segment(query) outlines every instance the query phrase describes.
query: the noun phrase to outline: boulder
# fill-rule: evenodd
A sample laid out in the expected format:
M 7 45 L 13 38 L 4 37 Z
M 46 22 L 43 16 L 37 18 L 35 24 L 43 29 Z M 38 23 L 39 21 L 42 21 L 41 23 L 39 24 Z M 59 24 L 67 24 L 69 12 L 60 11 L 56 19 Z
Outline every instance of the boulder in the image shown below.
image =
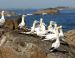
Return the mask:
M 68 44 L 68 41 L 67 44 L 63 44 L 63 42 L 61 45 L 58 49 L 58 50 L 54 52 L 50 52 L 49 49 L 50 48 L 51 48 L 52 43 L 49 41 L 42 41 L 41 37 L 39 37 L 35 35 L 31 35 L 21 34 L 17 32 L 12 31 L 10 32 L 6 32 L 2 34 L 2 36 L 5 35 L 7 40 L 6 41 L 1 47 L 2 49 L 0 50 L 2 55 L 2 57 L 0 54 L 0 58 L 1 57 L 7 58 L 5 56 L 6 54 L 8 58 L 11 58 L 13 55 L 13 58 L 18 58 L 14 55 L 18 55 L 19 58 L 21 57 L 22 58 L 75 58 L 75 48 L 72 44 Z M 4 53 L 5 52 L 1 50 L 4 49 L 6 52 Z M 12 55 L 11 52 L 10 51 L 12 51 Z M 2 48 L 3 46 L 4 48 Z M 6 47 L 6 51 L 5 49 Z M 8 47 L 10 48 L 7 48 Z M 10 50 L 7 50 L 8 49 Z M 10 54 L 7 54 L 8 53 Z
M 0 58 L 21 58 L 20 55 L 19 55 L 10 47 L 0 47 Z
M 65 38 L 68 43 L 71 44 L 75 46 L 75 28 L 74 30 L 67 31 L 67 32 L 63 34 L 65 34 Z
M 8 18 L 6 19 L 3 27 L 6 28 L 11 29 L 9 30 L 14 30 L 18 29 L 18 26 L 21 21 L 21 15 L 19 15 L 17 16 L 12 18 Z

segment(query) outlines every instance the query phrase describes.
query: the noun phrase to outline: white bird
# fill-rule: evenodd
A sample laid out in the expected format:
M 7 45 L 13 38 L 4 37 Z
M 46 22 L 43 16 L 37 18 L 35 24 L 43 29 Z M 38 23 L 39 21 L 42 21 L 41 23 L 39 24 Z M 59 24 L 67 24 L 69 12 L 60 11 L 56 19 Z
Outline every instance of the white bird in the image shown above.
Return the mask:
M 40 24 L 35 30 L 35 34 L 37 34 L 37 36 L 41 36 L 47 34 L 48 32 L 48 30 L 46 30 L 45 23 L 44 24 L 42 17 L 40 20 Z
M 48 31 L 52 31 L 53 30 L 52 23 L 54 22 L 50 21 L 50 23 L 48 27 Z
M 34 33 L 36 28 L 36 23 L 38 23 L 38 21 L 36 20 L 34 20 L 33 24 L 30 30 L 32 31 L 28 32 L 22 32 L 20 33 L 29 34 Z
M 45 31 L 45 26 L 43 22 L 43 19 L 40 19 L 40 25 L 39 23 L 36 19 L 33 23 L 33 27 L 32 25 L 31 30 L 30 32 L 23 32 L 21 33 L 30 34 L 37 34 L 37 36 L 41 36 L 49 32 L 46 30 Z
M 34 32 L 36 28 L 36 27 L 40 27 L 39 26 L 35 26 L 37 25 L 35 24 L 39 22 L 36 20 L 35 19 L 31 28 L 31 32 Z
M 62 31 L 62 26 L 59 26 L 59 36 L 60 40 L 65 41 L 64 36 L 63 29 Z
M 1 26 L 5 23 L 4 12 L 3 10 L 1 13 L 0 25 Z
M 44 22 L 43 23 L 43 18 L 41 18 L 40 21 L 40 30 L 42 31 L 46 30 L 46 27 L 44 26 L 46 26 Z
M 44 37 L 41 39 L 46 40 L 49 40 L 54 41 L 52 40 L 56 39 L 57 36 L 56 35 L 57 33 L 56 32 L 57 24 L 54 24 L 55 28 L 54 26 L 54 31 L 50 31 L 53 33 L 49 33 L 46 35 L 41 35 Z M 46 39 L 44 39 L 44 38 L 45 38 Z
M 41 36 L 47 34 L 49 32 L 46 30 L 40 30 L 40 27 L 37 27 L 35 30 L 35 34 L 37 34 L 37 36 Z
M 22 15 L 22 19 L 19 25 L 18 26 L 19 28 L 23 28 L 25 26 L 24 17 L 27 15 Z
M 48 27 L 48 31 L 55 33 L 55 27 L 57 27 L 57 26 L 56 22 L 52 21 L 50 21 L 50 23 Z
M 56 29 L 56 41 L 53 43 L 52 44 L 51 48 L 49 49 L 51 52 L 56 50 L 56 49 L 60 47 L 60 42 L 59 37 L 58 26 Z

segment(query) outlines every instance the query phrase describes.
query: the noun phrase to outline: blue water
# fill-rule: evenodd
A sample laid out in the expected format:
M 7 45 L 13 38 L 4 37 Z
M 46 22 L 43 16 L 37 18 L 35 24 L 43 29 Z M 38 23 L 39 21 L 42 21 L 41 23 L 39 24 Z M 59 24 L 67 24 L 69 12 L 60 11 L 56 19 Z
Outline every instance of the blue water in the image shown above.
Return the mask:
M 63 31 L 67 31 L 73 29 L 75 29 L 75 10 L 62 10 L 61 12 L 60 10 L 58 14 L 53 14 L 39 15 L 34 15 L 28 16 L 25 18 L 26 22 L 26 25 L 30 28 L 32 25 L 34 20 L 40 20 L 40 18 L 43 18 L 46 25 L 48 26 L 49 22 L 52 21 L 56 21 L 58 25 L 62 25 L 63 27 Z M 18 14 L 25 14 L 25 12 L 27 13 L 31 13 L 35 10 L 29 10 L 31 11 L 28 10 L 24 11 L 26 10 L 21 11 L 23 10 L 16 10 L 15 12 Z
M 49 23 L 51 21 L 56 21 L 58 25 L 62 25 L 63 26 L 63 30 L 66 31 L 73 29 L 75 29 L 75 14 L 71 15 L 73 14 L 58 14 L 56 15 L 49 14 L 45 15 L 37 15 L 27 16 L 26 19 L 27 24 L 26 22 L 27 26 L 31 27 L 34 20 L 40 20 L 40 18 L 43 18 L 45 23 L 46 23 L 47 27 Z

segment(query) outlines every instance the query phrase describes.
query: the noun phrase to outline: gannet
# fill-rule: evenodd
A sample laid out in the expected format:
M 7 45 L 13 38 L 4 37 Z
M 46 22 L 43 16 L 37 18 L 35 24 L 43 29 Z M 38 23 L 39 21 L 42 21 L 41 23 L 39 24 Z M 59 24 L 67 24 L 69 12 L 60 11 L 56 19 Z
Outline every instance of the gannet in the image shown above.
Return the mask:
M 22 32 L 20 33 L 30 34 L 35 32 L 36 27 L 36 23 L 38 23 L 38 21 L 36 20 L 34 20 L 33 24 L 29 32 Z
M 49 40 L 54 41 L 52 40 L 56 39 L 56 32 L 57 24 L 54 24 L 54 30 L 50 32 L 52 32 L 53 33 L 49 33 L 45 35 L 41 35 L 43 36 L 42 39 L 44 40 Z M 44 39 L 44 38 L 45 38 L 46 39 Z
M 48 31 L 49 31 L 54 33 L 55 31 L 55 27 L 57 27 L 57 26 L 56 22 L 52 21 L 50 21 L 50 23 L 48 27 Z
M 38 23 L 37 19 L 36 21 L 35 19 L 31 28 L 31 32 L 34 32 L 36 27 L 36 23 Z
M 44 23 L 42 18 L 40 19 L 40 23 L 39 27 L 36 28 L 35 31 L 37 35 L 37 36 L 41 36 L 47 34 L 48 32 L 48 30 L 46 30 L 45 23 Z
M 56 50 L 56 49 L 60 47 L 60 42 L 59 37 L 58 26 L 56 29 L 56 41 L 53 43 L 52 44 L 51 48 L 49 49 L 51 52 Z
M 35 30 L 35 31 L 37 35 L 37 36 L 41 36 L 47 34 L 49 32 L 46 30 L 40 30 L 40 27 L 37 27 Z
M 19 28 L 23 28 L 25 26 L 24 17 L 27 15 L 22 15 L 22 19 L 20 24 L 18 26 Z
M 53 26 L 53 21 L 50 21 L 50 23 L 48 27 L 48 31 L 52 31 L 53 29 L 52 24 Z
M 2 11 L 1 14 L 0 25 L 1 26 L 4 24 L 5 20 L 4 15 L 4 11 Z
M 44 22 L 43 23 L 43 18 L 40 18 L 40 30 L 42 31 L 46 30 L 46 27 L 44 26 L 46 26 Z
M 59 26 L 59 36 L 60 40 L 65 41 L 64 38 L 64 34 L 62 28 L 62 26 Z
M 43 21 L 44 20 L 40 19 L 40 24 L 36 19 L 33 23 L 33 27 L 32 25 L 31 30 L 30 32 L 22 32 L 26 34 L 32 34 L 30 33 L 34 34 L 37 34 L 37 36 L 40 36 L 45 34 L 49 32 L 46 30 L 45 29 L 45 24 L 44 26 Z

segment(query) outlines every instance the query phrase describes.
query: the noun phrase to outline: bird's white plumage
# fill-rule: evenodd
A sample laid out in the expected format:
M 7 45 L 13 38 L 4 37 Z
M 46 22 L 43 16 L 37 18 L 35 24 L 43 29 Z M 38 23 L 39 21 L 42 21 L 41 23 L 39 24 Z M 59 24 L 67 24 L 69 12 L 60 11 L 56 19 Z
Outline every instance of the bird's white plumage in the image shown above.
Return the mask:
M 59 29 L 59 36 L 60 40 L 63 40 L 64 42 L 64 34 L 62 28 L 62 26 L 60 26 Z
M 40 23 L 39 27 L 36 28 L 35 31 L 38 36 L 41 36 L 49 32 L 46 30 L 45 23 L 43 22 L 43 18 L 40 18 Z
M 58 26 L 56 29 L 56 40 L 54 43 L 53 42 L 51 47 L 54 47 L 54 49 L 58 49 L 56 48 L 60 47 L 60 42 L 59 37 Z
M 52 21 L 50 21 L 50 23 L 48 27 L 48 31 L 55 33 L 55 27 L 57 26 L 56 22 Z
M 4 11 L 2 11 L 1 14 L 0 25 L 1 26 L 4 24 L 5 20 L 4 15 Z
M 18 27 L 21 28 L 25 26 L 24 17 L 27 15 L 22 15 L 22 19 L 20 25 L 19 23 Z
M 22 32 L 20 33 L 31 34 L 32 32 L 32 35 L 35 31 L 36 27 L 36 23 L 38 23 L 38 21 L 36 20 L 34 20 L 33 24 L 30 30 L 32 31 L 28 32 Z
M 50 23 L 48 27 L 48 31 L 52 31 L 53 32 L 52 22 L 50 20 Z
M 46 26 L 44 22 L 43 23 L 43 18 L 40 18 L 40 30 L 42 31 L 46 30 L 46 27 L 44 26 Z
M 41 28 L 39 27 L 35 29 L 36 34 L 38 35 L 36 36 L 41 36 L 47 34 L 49 32 L 46 30 L 43 31 L 39 29 Z
M 56 37 L 56 32 L 57 24 L 54 24 L 54 29 L 49 32 L 53 32 L 53 34 L 50 33 L 46 35 L 42 35 L 45 36 L 45 39 L 42 40 L 52 40 L 56 39 L 57 35 Z
M 33 23 L 32 27 L 31 28 L 31 32 L 34 32 L 35 31 L 36 23 L 38 23 L 38 21 L 36 19 Z

